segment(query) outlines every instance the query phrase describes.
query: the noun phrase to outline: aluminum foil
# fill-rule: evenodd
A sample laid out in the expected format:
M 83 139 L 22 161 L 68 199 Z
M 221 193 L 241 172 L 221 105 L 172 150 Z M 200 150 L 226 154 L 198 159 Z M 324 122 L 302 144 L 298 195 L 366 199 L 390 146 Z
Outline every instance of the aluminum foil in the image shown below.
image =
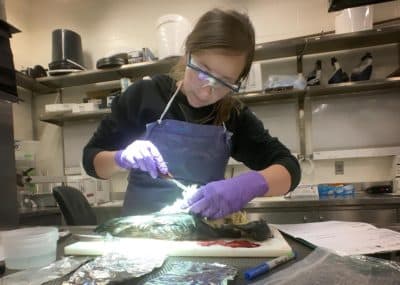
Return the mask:
M 14 273 L 6 276 L 0 279 L 0 285 L 39 285 L 52 280 L 60 278 L 68 274 L 89 260 L 88 258 L 76 257 L 65 257 L 62 259 L 54 262 L 47 266 L 41 268 L 37 268 L 29 269 Z
M 63 285 L 71 284 L 82 285 L 94 284 L 99 285 L 104 285 L 113 282 L 117 282 L 126 281 L 130 279 L 139 277 L 152 271 L 154 268 L 161 267 L 166 257 L 165 255 L 152 255 L 144 257 L 145 256 L 126 255 L 118 253 L 111 253 L 97 258 L 90 262 L 85 264 L 74 273 L 67 282 L 64 282 Z
M 167 284 L 182 285 L 225 285 L 229 280 L 233 280 L 237 274 L 237 269 L 228 265 L 217 263 L 205 263 L 186 261 L 179 261 L 171 263 L 170 268 L 167 272 L 164 272 L 157 277 L 146 282 L 145 285 L 163 285 Z

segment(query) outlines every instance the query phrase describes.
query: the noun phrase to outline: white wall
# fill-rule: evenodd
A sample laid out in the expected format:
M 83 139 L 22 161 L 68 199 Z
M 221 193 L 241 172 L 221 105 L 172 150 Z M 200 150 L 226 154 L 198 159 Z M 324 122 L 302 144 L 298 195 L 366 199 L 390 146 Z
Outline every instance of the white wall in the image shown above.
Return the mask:
M 31 10 L 30 12 L 31 1 L 6 1 L 6 20 L 11 24 L 24 32 L 14 34 L 11 39 L 12 49 L 14 57 L 15 68 L 19 70 L 26 68 L 26 62 L 29 57 L 29 49 L 26 49 L 29 45 L 31 31 L 30 26 Z M 23 100 L 17 104 L 13 104 L 14 132 L 14 136 L 15 140 L 33 140 L 32 107 L 32 92 L 19 88 L 18 89 L 19 98 Z
M 81 34 L 86 66 L 92 69 L 97 59 L 119 49 L 148 47 L 157 53 L 156 21 L 159 16 L 169 13 L 181 14 L 193 22 L 204 12 L 214 7 L 233 8 L 248 12 L 255 26 L 257 43 L 299 36 L 334 30 L 334 13 L 327 13 L 328 0 L 208 0 L 199 1 L 177 0 L 85 0 L 6 0 L 6 9 L 9 22 L 21 29 L 22 33 L 15 35 L 12 40 L 12 44 L 17 69 L 38 64 L 45 66 L 51 61 L 51 31 L 57 28 L 69 28 Z M 345 165 L 347 171 L 345 176 L 337 177 L 332 173 L 333 161 L 316 162 L 316 171 L 311 175 L 304 175 L 303 182 L 357 182 L 362 178 L 382 180 L 389 178 L 390 158 L 377 158 L 375 159 L 364 159 L 346 160 Z M 38 122 L 38 117 L 43 111 L 44 104 L 54 102 L 55 95 L 36 97 L 33 114 L 35 121 L 34 131 L 23 131 L 24 135 L 31 133 L 42 142 L 46 149 L 43 153 L 42 160 L 47 168 L 56 173 L 62 171 L 62 151 L 61 128 Z M 374 5 L 374 21 L 380 21 L 400 16 L 400 1 L 396 1 Z M 67 88 L 64 92 L 65 101 L 75 101 L 84 95 L 84 91 L 74 88 Z M 26 127 L 23 121 L 16 119 L 16 134 Z M 118 182 L 118 190 L 125 188 Z
M 29 0 L 5 0 L 5 6 L 7 21 L 21 31 L 20 33 L 14 34 L 11 40 L 12 49 L 14 56 L 14 64 L 16 69 L 19 70 L 23 69 L 27 66 L 31 65 L 34 59 L 33 50 L 32 46 L 30 46 L 31 42 L 31 35 L 34 28 L 32 24 L 32 19 L 35 17 L 32 13 L 32 5 L 33 1 Z
M 18 88 L 19 99 L 24 100 L 17 103 L 13 104 L 12 108 L 13 110 L 14 135 L 14 140 L 32 140 L 34 136 L 33 133 L 32 109 L 32 94 L 31 92 L 21 88 Z
M 136 0 L 88 0 L 84 1 L 80 0 L 7 0 L 6 7 L 9 14 L 17 15 L 21 6 L 30 5 L 29 28 L 26 32 L 34 43 L 35 48 L 30 50 L 29 56 L 24 55 L 24 46 L 13 46 L 18 53 L 17 60 L 21 60 L 21 64 L 40 64 L 46 66 L 51 60 L 51 33 L 54 29 L 61 28 L 71 29 L 80 34 L 84 52 L 87 57 L 85 62 L 88 67 L 92 67 L 96 60 L 113 50 L 128 48 L 141 48 L 146 46 L 156 51 L 156 20 L 162 15 L 172 13 L 181 14 L 193 21 L 204 12 L 216 6 L 236 8 L 244 10 L 247 1 L 233 1 L 225 0 L 216 2 L 211 0 L 195 1 L 176 0 L 168 1 L 160 0 L 156 1 Z

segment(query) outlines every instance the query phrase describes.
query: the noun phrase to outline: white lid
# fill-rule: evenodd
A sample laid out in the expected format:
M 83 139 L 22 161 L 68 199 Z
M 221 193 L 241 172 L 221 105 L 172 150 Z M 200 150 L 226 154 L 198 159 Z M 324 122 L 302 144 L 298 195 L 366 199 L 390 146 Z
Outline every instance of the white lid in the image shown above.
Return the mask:
M 180 15 L 176 14 L 167 14 L 158 18 L 156 26 L 158 27 L 159 26 L 168 22 L 183 22 L 189 24 L 190 24 L 188 20 L 184 17 Z
M 6 242 L 12 241 L 23 240 L 21 241 L 36 239 L 42 239 L 51 238 L 55 236 L 58 236 L 58 229 L 55 227 L 31 227 L 27 228 L 24 228 L 2 232 L 2 240 L 3 244 Z

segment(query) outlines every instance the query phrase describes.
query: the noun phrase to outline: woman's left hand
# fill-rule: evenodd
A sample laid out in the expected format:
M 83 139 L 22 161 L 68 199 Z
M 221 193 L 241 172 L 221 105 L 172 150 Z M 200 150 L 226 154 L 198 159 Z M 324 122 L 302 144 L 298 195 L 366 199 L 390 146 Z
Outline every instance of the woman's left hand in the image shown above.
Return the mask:
M 221 218 L 240 210 L 252 199 L 258 196 L 263 196 L 269 189 L 268 184 L 264 177 L 259 173 L 255 171 L 253 171 L 228 179 L 211 182 L 199 188 L 199 189 L 188 201 L 188 205 L 190 213 L 198 214 L 203 217 L 214 219 Z

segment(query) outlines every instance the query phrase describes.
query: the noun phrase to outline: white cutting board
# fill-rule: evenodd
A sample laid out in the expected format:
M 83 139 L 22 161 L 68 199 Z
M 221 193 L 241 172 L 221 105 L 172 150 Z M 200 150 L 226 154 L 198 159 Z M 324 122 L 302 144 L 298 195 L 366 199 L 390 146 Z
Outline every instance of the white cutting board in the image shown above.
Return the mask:
M 102 255 L 109 252 L 119 252 L 137 254 L 143 254 L 148 255 L 154 253 L 164 253 L 169 256 L 228 257 L 273 257 L 285 255 L 291 252 L 292 249 L 276 228 L 271 227 L 274 237 L 262 242 L 255 242 L 261 246 L 252 248 L 233 248 L 220 245 L 202 246 L 196 241 L 170 241 L 150 239 L 132 238 L 121 238 L 110 241 L 82 241 L 74 243 L 65 247 L 64 250 L 65 255 Z

